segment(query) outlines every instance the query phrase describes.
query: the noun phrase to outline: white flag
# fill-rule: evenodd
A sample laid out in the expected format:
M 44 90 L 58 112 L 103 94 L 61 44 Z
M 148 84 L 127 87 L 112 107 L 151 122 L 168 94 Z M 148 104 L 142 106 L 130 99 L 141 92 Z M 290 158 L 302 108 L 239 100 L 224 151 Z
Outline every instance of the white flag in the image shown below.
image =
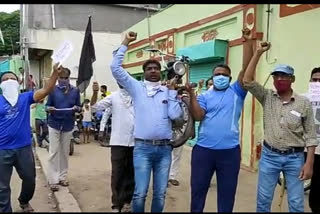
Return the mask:
M 0 39 L 2 42 L 4 46 L 5 43 L 4 42 L 3 35 L 0 27 Z

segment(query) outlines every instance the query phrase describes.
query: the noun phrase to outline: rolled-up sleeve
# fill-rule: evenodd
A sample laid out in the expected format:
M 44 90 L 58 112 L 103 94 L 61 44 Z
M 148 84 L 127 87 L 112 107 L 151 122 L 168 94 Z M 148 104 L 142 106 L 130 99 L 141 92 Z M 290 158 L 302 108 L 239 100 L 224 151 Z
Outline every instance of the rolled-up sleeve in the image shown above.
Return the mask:
M 181 106 L 181 99 L 180 101 L 177 97 L 177 91 L 173 90 L 169 90 L 168 93 L 168 115 L 171 120 L 174 120 L 179 118 L 183 116 L 183 112 Z
M 311 103 L 308 101 L 306 101 L 306 115 L 303 121 L 304 133 L 304 137 L 306 141 L 306 147 L 314 146 L 318 146 L 319 142 L 317 141 L 316 130 L 315 125 L 313 112 Z
M 262 85 L 255 81 L 252 81 L 252 82 L 244 84 L 244 88 L 250 92 L 262 105 L 264 105 L 266 98 L 266 97 L 270 90 L 263 87 Z
M 106 124 L 110 116 L 112 111 L 111 110 L 112 106 L 110 106 L 106 108 L 101 121 L 100 124 L 100 131 L 104 131 Z

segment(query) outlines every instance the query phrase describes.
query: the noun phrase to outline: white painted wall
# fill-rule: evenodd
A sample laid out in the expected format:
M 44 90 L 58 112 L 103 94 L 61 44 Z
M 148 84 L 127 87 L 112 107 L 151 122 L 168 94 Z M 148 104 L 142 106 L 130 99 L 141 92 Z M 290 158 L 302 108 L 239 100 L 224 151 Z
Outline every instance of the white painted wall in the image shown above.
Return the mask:
M 37 87 L 39 87 L 39 61 L 35 60 L 30 60 L 30 74 L 33 75 L 33 78 L 35 82 Z
M 71 77 L 77 77 L 78 73 L 78 69 L 82 46 L 84 38 L 85 32 L 75 31 L 64 29 L 49 30 L 41 29 L 42 30 L 29 29 L 30 35 L 30 42 L 31 40 L 30 48 L 34 48 L 45 49 L 53 50 L 59 47 L 59 46 L 63 41 L 68 40 L 73 44 L 73 53 L 63 64 L 64 67 L 68 67 L 71 71 Z M 110 66 L 112 59 L 112 52 L 119 47 L 122 38 L 121 34 L 114 33 L 98 32 L 93 32 L 93 40 L 95 48 L 96 60 L 93 64 L 94 74 L 91 80 L 92 85 L 93 80 L 97 80 L 100 85 L 104 84 L 108 86 L 108 91 L 116 91 L 118 87 L 112 75 L 110 70 Z M 87 96 L 91 96 L 92 93 L 91 84 L 86 91 Z M 73 85 L 75 85 L 75 81 L 72 81 Z

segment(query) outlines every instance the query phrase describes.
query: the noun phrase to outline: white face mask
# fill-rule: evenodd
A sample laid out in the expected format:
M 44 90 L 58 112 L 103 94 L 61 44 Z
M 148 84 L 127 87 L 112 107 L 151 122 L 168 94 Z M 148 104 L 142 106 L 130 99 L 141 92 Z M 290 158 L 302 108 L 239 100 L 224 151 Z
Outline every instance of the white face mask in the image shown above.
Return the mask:
M 156 82 L 152 82 L 145 80 L 144 79 L 144 83 L 146 87 L 147 91 L 147 95 L 150 96 L 154 96 L 158 91 L 161 85 L 161 81 Z
M 19 85 L 18 81 L 9 79 L 10 80 L 8 80 L 1 82 L 0 87 L 2 90 L 3 95 L 7 101 L 12 105 L 10 106 L 15 106 L 17 102 L 19 94 Z

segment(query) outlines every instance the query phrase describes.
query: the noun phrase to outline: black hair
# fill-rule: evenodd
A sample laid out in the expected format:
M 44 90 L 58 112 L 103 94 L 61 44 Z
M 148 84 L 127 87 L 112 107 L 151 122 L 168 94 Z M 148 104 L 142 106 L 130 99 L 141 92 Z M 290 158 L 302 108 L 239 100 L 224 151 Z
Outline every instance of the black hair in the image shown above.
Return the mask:
M 145 73 L 145 70 L 147 66 L 147 65 L 152 64 L 156 64 L 158 66 L 159 70 L 161 69 L 161 65 L 159 61 L 154 59 L 148 59 L 150 60 L 146 60 L 143 65 L 143 70 Z
M 63 71 L 67 73 L 69 77 L 71 74 L 71 73 L 70 69 L 64 67 L 63 70 Z
M 101 89 L 102 88 L 105 90 L 107 90 L 107 86 L 105 85 L 101 85 Z
M 89 99 L 85 99 L 84 102 L 85 103 L 89 103 L 91 101 Z
M 231 70 L 229 66 L 225 64 L 219 64 L 215 66 L 212 71 L 214 72 L 215 69 L 219 67 L 222 68 L 227 69 L 231 75 Z
M 205 82 L 205 85 L 207 89 L 210 79 L 211 80 L 213 80 L 213 76 L 209 77 Z
M 311 77 L 309 78 L 312 78 L 313 74 L 318 73 L 320 73 L 320 67 L 317 67 L 313 68 L 313 69 L 311 73 Z
M 14 72 L 10 71 L 4 71 L 6 72 L 2 72 L 0 75 L 0 82 L 2 82 L 2 78 L 4 75 L 9 73 L 14 75 L 18 81 L 20 79 L 18 77 Z

